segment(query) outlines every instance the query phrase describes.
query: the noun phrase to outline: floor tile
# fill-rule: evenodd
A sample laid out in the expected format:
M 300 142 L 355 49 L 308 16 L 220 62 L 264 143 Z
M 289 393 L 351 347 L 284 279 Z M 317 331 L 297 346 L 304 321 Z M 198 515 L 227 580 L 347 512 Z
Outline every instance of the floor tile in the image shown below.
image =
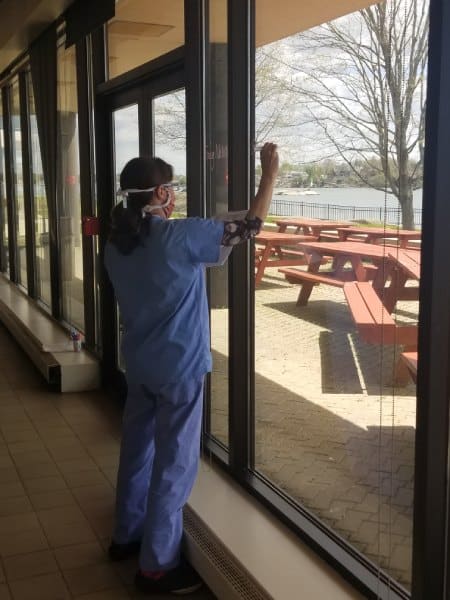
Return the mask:
M 87 521 L 84 523 L 51 524 L 53 525 L 45 526 L 44 527 L 45 534 L 48 540 L 49 545 L 53 548 L 95 541 L 96 537 L 94 532 Z
M 20 554 L 24 554 L 46 549 L 48 548 L 48 542 L 41 528 L 18 532 L 13 535 L 9 534 L 0 534 L 0 553 L 4 559 L 4 557 Z
M 55 525 L 60 525 L 72 523 L 85 523 L 86 521 L 85 517 L 80 509 L 76 504 L 71 506 L 61 507 L 55 507 L 51 509 L 47 509 L 41 510 L 36 513 L 39 520 L 44 527 Z
M 117 588 L 113 589 L 105 590 L 81 596 L 79 600 L 126 600 L 130 598 L 129 594 L 125 588 Z
M 14 481 L 16 482 L 7 483 L 0 485 L 0 499 L 5 498 L 9 498 L 18 496 L 25 495 L 25 489 L 23 485 L 20 481 Z
M 72 569 L 89 565 L 105 562 L 107 556 L 105 551 L 99 543 L 97 541 L 88 543 L 69 546 L 55 549 L 54 552 L 55 557 L 61 569 Z
M 28 578 L 34 576 L 58 571 L 58 565 L 51 551 L 47 550 L 33 553 L 9 557 L 4 558 L 5 573 L 8 581 Z
M 93 470 L 64 473 L 64 478 L 69 488 L 73 488 L 108 483 L 104 475 L 99 469 Z
M 0 486 L 6 483 L 11 483 L 19 481 L 19 476 L 14 466 L 10 466 L 8 467 L 0 468 Z
M 0 535 L 5 534 L 14 534 L 18 532 L 31 530 L 40 528 L 38 519 L 34 512 L 29 512 L 27 513 L 19 514 L 0 517 Z
M 28 497 L 24 495 L 20 496 L 17 496 L 5 498 L 0 498 L 0 517 L 1 517 L 29 512 L 34 509 Z
M 53 573 L 29 578 L 22 580 L 12 581 L 10 584 L 14 600 L 70 600 L 70 594 L 68 590 L 61 574 L 57 573 Z
M 56 463 L 60 472 L 64 475 L 71 473 L 75 473 L 92 470 L 94 471 L 98 470 L 98 466 L 96 464 L 92 459 L 88 458 L 89 459 L 72 459 L 64 460 L 56 459 Z
M 35 493 L 57 491 L 63 489 L 68 489 L 64 479 L 59 475 L 57 476 L 43 477 L 24 480 L 24 484 L 27 492 L 31 494 Z
M 82 594 L 90 593 L 120 586 L 120 581 L 113 569 L 109 564 L 96 564 L 63 571 L 64 577 L 71 592 L 75 596 L 79 596 Z
M 76 505 L 76 501 L 70 491 L 68 489 L 64 490 L 61 490 L 46 492 L 29 493 L 29 497 L 35 510 L 41 510 L 59 507 Z
M 18 471 L 20 476 L 23 480 L 47 477 L 59 477 L 60 473 L 57 467 L 54 463 L 50 462 L 45 463 L 27 464 L 18 467 Z

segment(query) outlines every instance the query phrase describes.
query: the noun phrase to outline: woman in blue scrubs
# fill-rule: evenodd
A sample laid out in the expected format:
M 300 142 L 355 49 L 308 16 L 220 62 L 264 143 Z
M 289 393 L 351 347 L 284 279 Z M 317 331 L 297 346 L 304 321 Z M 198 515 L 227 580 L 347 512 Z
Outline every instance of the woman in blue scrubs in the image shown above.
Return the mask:
M 134 582 L 143 593 L 189 593 L 202 585 L 198 575 L 179 555 L 183 529 L 182 510 L 188 498 L 196 477 L 199 459 L 204 377 L 212 368 L 204 264 L 218 262 L 221 247 L 244 242 L 258 233 L 269 209 L 274 183 L 278 170 L 278 153 L 275 145 L 267 142 L 261 150 L 262 175 L 258 191 L 245 219 L 240 221 L 224 221 L 196 218 L 169 220 L 174 204 L 174 192 L 170 183 L 173 175 L 172 167 L 160 159 L 140 157 L 128 162 L 120 176 L 122 202 L 113 209 L 110 235 L 105 250 L 105 264 L 116 294 L 124 327 L 121 351 L 125 361 L 128 390 L 123 419 L 123 429 L 116 495 L 116 521 L 109 553 L 112 560 L 120 560 L 139 552 L 139 569 Z

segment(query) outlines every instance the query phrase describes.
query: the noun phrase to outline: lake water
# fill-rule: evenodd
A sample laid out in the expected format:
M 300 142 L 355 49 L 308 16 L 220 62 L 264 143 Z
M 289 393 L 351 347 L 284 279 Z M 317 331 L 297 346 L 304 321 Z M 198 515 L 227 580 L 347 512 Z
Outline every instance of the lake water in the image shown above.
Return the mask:
M 366 207 L 371 208 L 383 208 L 385 205 L 385 194 L 383 192 L 369 188 L 313 188 L 318 194 L 316 195 L 295 195 L 290 193 L 295 191 L 290 189 L 289 194 L 276 195 L 277 190 L 275 190 L 274 199 L 297 200 L 305 203 L 318 204 L 325 204 L 345 206 L 354 206 L 358 208 Z M 422 189 L 414 190 L 413 199 L 413 205 L 415 209 L 421 209 L 422 205 Z M 391 194 L 386 195 L 386 205 L 390 208 L 399 208 L 398 200 Z M 288 188 L 282 188 L 285 192 Z

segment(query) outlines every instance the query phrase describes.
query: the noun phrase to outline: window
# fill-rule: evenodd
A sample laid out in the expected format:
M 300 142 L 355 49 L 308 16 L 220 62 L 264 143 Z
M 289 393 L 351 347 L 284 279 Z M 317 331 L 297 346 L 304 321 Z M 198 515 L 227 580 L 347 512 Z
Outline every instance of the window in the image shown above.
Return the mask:
M 47 200 L 42 166 L 40 146 L 37 124 L 36 112 L 32 85 L 30 76 L 28 76 L 29 113 L 30 123 L 30 140 L 32 167 L 32 192 L 34 212 L 35 249 L 37 297 L 49 307 L 51 304 L 50 269 L 49 230 L 49 221 Z
M 5 178 L 6 174 L 5 159 L 5 134 L 4 130 L 2 106 L 0 106 L 0 212 L 1 234 L 1 260 L 0 262 L 2 270 L 9 276 L 9 258 L 8 235 L 8 215 L 6 191 L 6 182 Z
M 280 145 L 281 167 L 266 229 L 279 235 L 275 242 L 264 230 L 255 243 L 255 421 L 254 469 L 288 498 L 369 560 L 377 577 L 388 577 L 410 589 L 411 579 L 416 393 L 413 364 L 417 356 L 418 297 L 420 252 L 421 194 L 426 68 L 426 46 L 411 41 L 427 38 L 427 5 L 420 0 L 392 0 L 340 17 L 337 4 L 318 18 L 318 11 L 287 0 L 274 13 L 272 5 L 256 0 L 255 111 L 255 146 L 272 139 Z M 386 38 L 398 41 L 388 47 L 382 43 Z
M 26 247 L 25 224 L 25 208 L 23 178 L 22 149 L 22 140 L 20 120 L 20 105 L 19 82 L 17 77 L 13 81 L 11 91 L 11 126 L 13 167 L 14 205 L 16 248 L 17 282 L 25 288 L 27 287 L 27 266 Z
M 62 300 L 62 315 L 64 320 L 84 332 L 84 306 L 82 245 L 81 236 L 81 205 L 79 175 L 78 114 L 77 99 L 77 86 L 75 49 L 72 45 L 67 51 L 62 47 L 58 48 L 57 58 L 58 74 L 57 106 L 58 116 L 57 124 L 58 128 L 58 177 L 59 175 L 57 202 L 59 233 L 59 247 Z

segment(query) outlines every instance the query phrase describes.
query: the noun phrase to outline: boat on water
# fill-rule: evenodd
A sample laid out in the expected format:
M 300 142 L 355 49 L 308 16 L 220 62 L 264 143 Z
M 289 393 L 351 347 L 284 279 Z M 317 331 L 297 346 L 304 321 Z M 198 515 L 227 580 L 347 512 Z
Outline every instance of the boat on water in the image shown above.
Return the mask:
M 274 195 L 299 196 L 308 196 L 319 195 L 319 192 L 316 191 L 311 189 L 306 189 L 300 188 L 302 189 L 283 189 L 275 191 Z

